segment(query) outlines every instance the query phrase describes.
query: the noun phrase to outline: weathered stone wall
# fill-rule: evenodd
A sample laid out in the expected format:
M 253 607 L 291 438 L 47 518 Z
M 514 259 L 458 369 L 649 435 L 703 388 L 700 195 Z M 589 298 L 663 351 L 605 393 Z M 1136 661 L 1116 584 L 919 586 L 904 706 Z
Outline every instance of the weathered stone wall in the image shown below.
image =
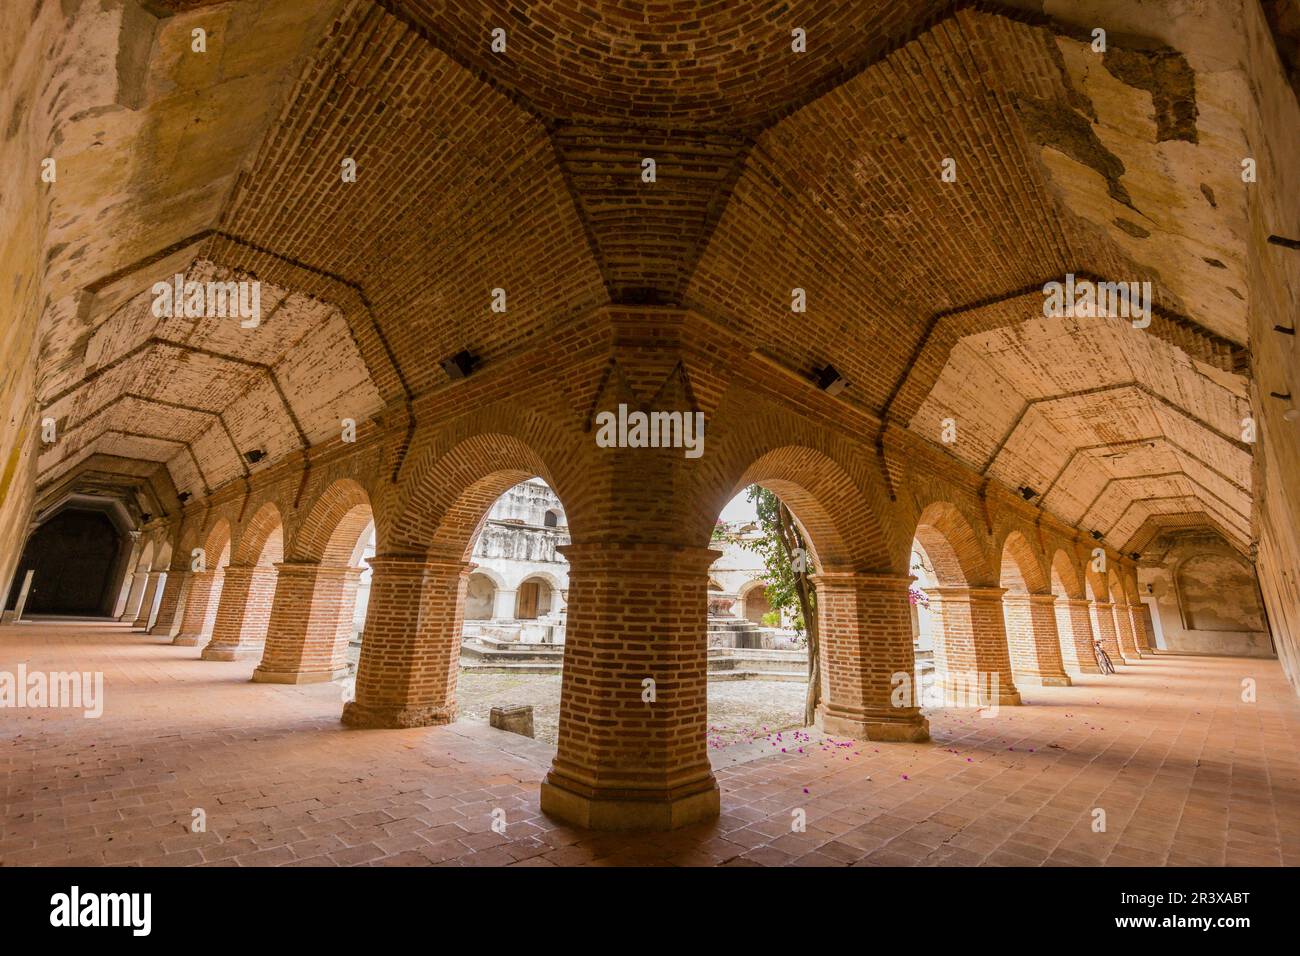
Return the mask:
M 47 55 L 62 24 L 58 4 L 9 3 L 0 8 L 0 73 L 6 80 L 0 93 L 0 167 L 7 171 L 4 188 L 0 188 L 0 274 L 7 278 L 0 285 L 0 442 L 0 588 L 7 589 L 23 547 L 35 490 L 35 450 L 39 437 L 35 400 L 38 319 L 44 306 L 45 240 L 48 186 L 40 182 L 40 160 L 47 152 L 51 127 L 43 93 L 55 69 L 55 59 Z
M 1254 380 L 1251 398 L 1260 424 L 1256 460 L 1258 542 L 1256 567 L 1276 651 L 1293 686 L 1300 695 L 1300 479 L 1300 416 L 1288 422 L 1284 417 L 1289 409 L 1300 409 L 1300 349 L 1294 333 L 1300 313 L 1300 235 L 1300 163 L 1300 110 L 1293 87 L 1287 84 L 1264 21 L 1255 4 L 1246 4 L 1245 28 L 1235 35 L 1243 65 L 1239 94 L 1250 97 L 1256 107 L 1246 126 L 1261 173 L 1258 186 L 1250 191 L 1251 225 L 1248 247 L 1252 295 L 1251 330 Z M 1271 235 L 1291 240 L 1290 246 L 1270 242 Z M 1275 398 L 1274 393 L 1291 395 L 1289 399 Z

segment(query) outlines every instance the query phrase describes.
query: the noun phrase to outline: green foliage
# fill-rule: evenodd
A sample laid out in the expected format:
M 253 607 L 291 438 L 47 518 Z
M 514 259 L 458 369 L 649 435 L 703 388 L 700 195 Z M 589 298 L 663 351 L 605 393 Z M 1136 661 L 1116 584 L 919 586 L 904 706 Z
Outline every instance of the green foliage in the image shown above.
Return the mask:
M 788 611 L 793 619 L 793 626 L 801 635 L 805 629 L 796 587 L 796 576 L 791 564 L 789 548 L 783 544 L 779 512 L 779 499 L 770 491 L 754 484 L 747 489 L 747 499 L 755 504 L 761 533 L 760 537 L 738 541 L 739 545 L 759 554 L 764 564 L 764 577 L 767 582 L 766 595 L 771 609 L 780 617 L 781 612 Z

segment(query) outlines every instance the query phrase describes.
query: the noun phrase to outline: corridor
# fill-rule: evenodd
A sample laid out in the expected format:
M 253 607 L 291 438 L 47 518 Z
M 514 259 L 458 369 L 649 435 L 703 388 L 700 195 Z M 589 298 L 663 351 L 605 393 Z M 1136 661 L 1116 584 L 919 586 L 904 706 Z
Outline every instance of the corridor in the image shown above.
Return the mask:
M 41 619 L 0 628 L 0 672 L 103 672 L 103 716 L 87 720 L 78 709 L 0 709 L 0 865 L 658 865 L 1296 865 L 1300 854 L 1300 706 L 1275 660 L 1160 655 L 1120 666 L 1115 676 L 1080 675 L 1070 687 L 1025 688 L 1024 704 L 986 717 L 973 710 L 930 711 L 930 742 L 875 744 L 794 733 L 710 752 L 721 793 L 720 818 L 666 834 L 596 833 L 570 828 L 540 814 L 538 786 L 555 752 L 545 744 L 491 729 L 481 720 L 410 729 L 354 730 L 341 724 L 339 684 L 255 684 L 252 661 L 200 661 L 198 648 L 173 645 L 118 623 Z M 1254 680 L 1255 702 L 1242 701 L 1246 678 Z M 1105 811 L 1105 832 L 1095 832 L 1096 810 Z M 205 832 L 192 831 L 201 810 Z

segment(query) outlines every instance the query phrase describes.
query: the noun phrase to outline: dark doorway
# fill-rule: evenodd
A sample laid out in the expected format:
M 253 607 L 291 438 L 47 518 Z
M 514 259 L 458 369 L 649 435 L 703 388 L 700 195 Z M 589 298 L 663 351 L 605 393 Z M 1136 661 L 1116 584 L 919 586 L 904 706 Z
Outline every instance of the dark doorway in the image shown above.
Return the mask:
M 24 614 L 104 615 L 111 613 L 109 603 L 113 595 L 113 580 L 121 539 L 111 520 L 102 512 L 69 508 L 41 525 L 29 538 L 15 574 L 6 605 L 8 609 L 14 608 L 28 569 L 35 572 Z

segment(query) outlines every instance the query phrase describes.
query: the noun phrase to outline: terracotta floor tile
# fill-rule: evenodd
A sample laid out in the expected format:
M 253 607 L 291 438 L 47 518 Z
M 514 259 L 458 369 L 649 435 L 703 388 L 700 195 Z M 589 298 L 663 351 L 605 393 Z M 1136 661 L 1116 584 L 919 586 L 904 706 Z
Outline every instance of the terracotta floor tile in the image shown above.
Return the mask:
M 103 671 L 106 691 L 104 716 L 94 721 L 60 710 L 0 711 L 0 863 L 7 865 L 847 865 L 1298 865 L 1300 855 L 1300 705 L 1274 661 L 1160 656 L 1123 666 L 1115 676 L 1084 675 L 1072 687 L 1026 689 L 1024 705 L 985 719 L 959 710 L 930 713 L 933 742 L 924 745 L 860 743 L 851 755 L 807 746 L 805 754 L 766 754 L 720 763 L 721 818 L 671 834 L 633 835 L 587 833 L 541 816 L 537 792 L 554 750 L 471 721 L 412 730 L 356 731 L 341 726 L 339 690 L 331 684 L 284 686 L 251 684 L 252 663 L 203 662 L 196 648 L 174 647 L 118 624 L 39 623 L 0 627 L 0 668 Z M 1257 679 L 1257 703 L 1239 700 L 1243 666 Z M 805 810 L 807 830 L 791 831 L 792 808 Z M 193 810 L 205 811 L 206 832 L 192 832 Z M 1096 809 L 1106 810 L 1106 832 L 1092 830 Z M 498 808 L 508 823 L 504 835 L 491 830 Z

